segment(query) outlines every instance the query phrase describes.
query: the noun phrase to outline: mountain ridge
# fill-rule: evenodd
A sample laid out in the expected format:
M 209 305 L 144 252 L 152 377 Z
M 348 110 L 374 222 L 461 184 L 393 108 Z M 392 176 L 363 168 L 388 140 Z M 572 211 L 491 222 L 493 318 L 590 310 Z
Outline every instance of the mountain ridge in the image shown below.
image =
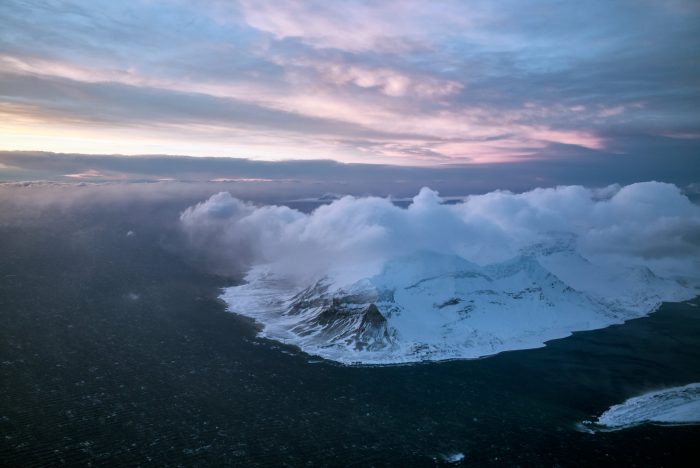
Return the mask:
M 419 361 L 482 357 L 504 351 L 540 347 L 548 340 L 568 336 L 571 332 L 599 328 L 651 313 L 663 302 L 690 299 L 697 293 L 675 281 L 659 277 L 643 266 L 631 272 L 593 264 L 574 249 L 573 242 L 565 240 L 554 245 L 534 245 L 508 260 L 483 266 L 472 263 L 459 256 L 434 252 L 420 252 L 386 262 L 378 274 L 346 284 L 335 281 L 330 274 L 304 288 L 294 288 L 279 281 L 263 267 L 253 268 L 246 277 L 248 283 L 226 289 L 222 295 L 230 311 L 251 317 L 263 325 L 261 335 L 300 347 L 304 352 L 347 364 L 394 364 Z

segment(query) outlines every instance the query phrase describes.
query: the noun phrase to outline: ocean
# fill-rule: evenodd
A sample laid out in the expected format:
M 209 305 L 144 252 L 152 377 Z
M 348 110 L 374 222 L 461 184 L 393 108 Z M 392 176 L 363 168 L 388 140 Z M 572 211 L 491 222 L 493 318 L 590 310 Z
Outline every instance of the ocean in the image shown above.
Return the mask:
M 234 284 L 237 278 L 214 275 L 181 253 L 162 219 L 176 219 L 184 204 L 144 201 L 135 209 L 71 209 L 39 212 L 18 222 L 5 213 L 0 226 L 0 466 L 162 465 L 179 466 L 231 465 L 246 466 L 491 466 L 680 466 L 697 452 L 700 426 L 665 427 L 646 425 L 619 431 L 590 433 L 580 430 L 580 423 L 635 395 L 657 389 L 700 381 L 700 308 L 697 301 L 664 305 L 650 316 L 600 330 L 577 333 L 538 349 L 509 352 L 481 359 L 379 367 L 347 367 L 306 355 L 297 349 L 256 337 L 257 326 L 250 320 L 227 312 L 218 297 L 222 288 Z

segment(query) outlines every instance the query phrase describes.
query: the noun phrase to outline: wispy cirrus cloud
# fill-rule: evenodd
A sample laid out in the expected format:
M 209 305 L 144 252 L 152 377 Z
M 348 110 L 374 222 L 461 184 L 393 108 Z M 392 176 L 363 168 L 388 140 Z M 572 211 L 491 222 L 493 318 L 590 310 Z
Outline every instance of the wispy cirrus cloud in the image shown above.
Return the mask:
M 454 1 L 425 2 L 394 0 L 382 2 L 357 1 L 336 5 L 324 1 L 296 2 L 292 0 L 270 1 L 256 1 L 242 0 L 240 4 L 240 10 L 250 26 L 268 33 L 281 40 L 288 39 L 297 40 L 316 49 L 335 49 L 354 53 L 372 52 L 407 53 L 412 51 L 430 49 L 434 43 L 432 35 L 447 25 L 464 28 L 469 26 L 472 15 L 451 16 L 447 13 L 457 5 Z
M 562 3 L 485 2 L 351 1 L 341 3 L 277 1 L 181 1 L 89 2 L 31 3 L 9 0 L 0 4 L 0 130 L 5 149 L 38 149 L 87 152 L 166 153 L 244 156 L 261 159 L 332 158 L 344 161 L 422 165 L 507 162 L 551 157 L 553 148 L 573 156 L 577 149 L 615 153 L 635 151 L 622 136 L 694 135 L 699 133 L 700 66 L 694 56 L 700 41 L 698 10 L 689 2 L 590 2 L 585 9 Z M 691 148 L 698 140 L 677 138 Z

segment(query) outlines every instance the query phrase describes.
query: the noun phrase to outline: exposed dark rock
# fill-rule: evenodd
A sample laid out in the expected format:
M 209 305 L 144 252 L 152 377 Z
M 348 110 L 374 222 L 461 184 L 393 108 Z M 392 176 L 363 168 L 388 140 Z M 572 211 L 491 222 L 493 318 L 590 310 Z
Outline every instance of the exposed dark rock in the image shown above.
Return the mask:
M 456 305 L 462 302 L 461 298 L 454 297 L 440 304 L 435 306 L 436 308 L 441 309 L 449 306 Z
M 387 329 L 387 320 L 378 309 L 375 304 L 371 303 L 365 310 L 356 335 L 356 348 L 374 350 L 383 348 L 391 343 L 391 339 Z

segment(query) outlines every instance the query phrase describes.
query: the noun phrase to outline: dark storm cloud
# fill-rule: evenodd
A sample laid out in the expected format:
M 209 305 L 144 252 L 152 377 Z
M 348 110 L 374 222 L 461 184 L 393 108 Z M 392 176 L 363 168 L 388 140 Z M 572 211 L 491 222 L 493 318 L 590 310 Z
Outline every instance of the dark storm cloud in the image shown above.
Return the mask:
M 563 184 L 578 184 L 592 186 L 603 186 L 616 183 L 627 184 L 639 181 L 654 180 L 672 183 L 683 187 L 699 181 L 700 167 L 694 145 L 686 140 L 662 137 L 626 136 L 633 151 L 629 153 L 607 153 L 577 148 L 552 146 L 545 158 L 508 164 L 452 165 L 431 168 L 421 167 L 338 163 L 330 160 L 294 160 L 270 162 L 245 159 L 152 155 L 136 156 L 61 154 L 36 152 L 0 152 L 0 179 L 9 182 L 40 180 L 74 183 L 160 181 L 164 179 L 194 183 L 203 183 L 214 180 L 223 181 L 208 186 L 259 187 L 278 190 L 277 197 L 287 198 L 317 196 L 330 192 L 349 194 L 410 196 L 423 186 L 430 186 L 445 195 L 461 195 L 501 189 L 520 191 Z M 650 155 L 666 150 L 665 164 L 659 166 L 657 157 Z

